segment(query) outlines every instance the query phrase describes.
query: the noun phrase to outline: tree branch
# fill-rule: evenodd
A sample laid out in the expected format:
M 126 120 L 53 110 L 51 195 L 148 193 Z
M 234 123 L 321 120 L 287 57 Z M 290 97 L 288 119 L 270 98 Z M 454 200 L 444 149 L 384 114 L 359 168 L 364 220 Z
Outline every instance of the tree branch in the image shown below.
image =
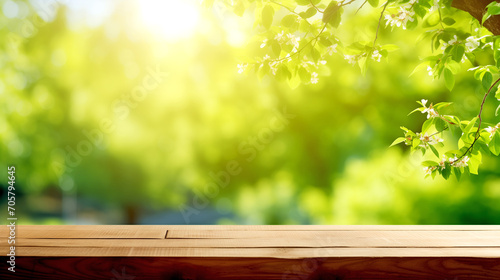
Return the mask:
M 470 14 L 480 22 L 482 21 L 482 17 L 485 11 L 485 7 L 489 4 L 495 0 L 453 0 L 451 6 L 458 9 L 468 12 Z M 500 35 L 500 15 L 490 17 L 484 24 L 485 29 L 486 28 L 495 35 Z M 496 2 L 500 2 L 499 0 L 496 0 Z
M 496 84 L 500 82 L 500 78 L 498 78 L 490 87 L 484 96 L 481 104 L 479 113 L 478 114 L 479 123 L 478 124 L 478 128 L 475 134 L 474 140 L 470 146 L 468 148 L 457 160 L 453 161 L 453 163 L 460 160 L 461 159 L 469 153 L 472 149 L 477 140 L 480 138 L 480 131 L 482 122 L 482 118 L 481 116 L 486 99 L 491 91 L 495 86 Z
M 384 6 L 383 5 L 383 10 L 381 12 L 378 23 L 376 32 L 375 37 L 373 44 L 373 48 L 375 48 L 376 41 L 377 41 L 379 31 L 381 22 L 383 18 L 383 15 L 389 3 L 389 1 L 388 0 Z

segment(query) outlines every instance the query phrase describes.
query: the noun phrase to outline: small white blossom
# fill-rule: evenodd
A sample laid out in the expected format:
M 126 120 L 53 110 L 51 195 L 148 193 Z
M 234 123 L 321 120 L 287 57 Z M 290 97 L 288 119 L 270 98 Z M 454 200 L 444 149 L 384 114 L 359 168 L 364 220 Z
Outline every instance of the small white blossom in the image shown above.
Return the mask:
M 317 84 L 319 80 L 318 78 L 318 74 L 316 72 L 312 72 L 311 75 L 311 84 Z
M 239 64 L 237 65 L 238 69 L 238 73 L 240 73 L 240 74 L 244 72 L 246 69 L 248 65 L 249 64 L 244 63 L 243 64 Z
M 423 113 L 427 113 L 428 115 L 427 114 L 427 119 L 437 117 L 439 117 L 439 114 L 431 107 L 427 108 L 426 108 L 421 112 Z
M 284 42 L 285 38 L 284 36 L 284 32 L 283 30 L 275 36 L 275 40 L 279 42 L 280 44 Z
M 441 170 L 445 169 L 446 166 L 445 165 L 446 159 L 444 155 L 443 155 L 442 159 L 439 163 L 439 166 Z
M 466 52 L 471 52 L 477 48 L 478 48 L 480 44 L 479 40 L 480 39 L 473 36 L 468 36 L 470 37 L 466 38 L 465 46 L 466 48 Z
M 454 37 L 447 43 L 450 45 L 454 45 L 458 43 L 458 39 L 456 35 L 454 35 Z
M 426 132 L 424 135 L 420 135 L 419 139 L 421 140 L 421 144 L 419 146 L 426 148 L 428 145 L 434 145 L 436 144 L 445 141 L 441 138 L 436 136 L 429 136 Z
M 268 40 L 266 39 L 265 38 L 260 46 L 260 48 L 264 48 L 266 45 Z
M 433 76 L 434 74 L 433 68 L 430 66 L 429 67 L 428 65 L 427 70 L 429 76 Z
M 273 61 L 269 63 L 270 68 L 273 75 L 277 75 L 276 74 L 278 68 L 276 67 L 278 66 L 280 62 L 278 61 Z
M 333 44 L 326 48 L 326 52 L 330 55 L 334 55 L 332 54 L 337 52 L 337 50 L 338 44 Z
M 468 166 L 468 161 L 470 160 L 468 156 L 463 156 L 459 161 L 456 156 L 453 160 L 453 162 L 450 158 L 450 162 L 452 162 L 452 166 L 457 167 L 459 168 Z
M 358 57 L 357 55 L 344 55 L 344 57 L 347 61 L 348 59 L 348 63 L 354 65 L 357 63 Z
M 404 29 L 406 29 L 407 22 L 409 21 L 413 22 L 414 20 L 413 15 L 414 17 L 415 13 L 413 9 L 413 4 L 416 2 L 410 2 L 410 3 L 404 6 L 400 7 L 398 14 L 386 15 L 385 18 L 386 22 L 386 26 L 390 24 L 392 28 L 394 26 L 401 27 Z
M 490 127 L 484 129 L 490 134 L 490 139 L 493 138 L 494 135 L 496 131 L 500 129 L 500 123 L 497 124 L 497 125 L 493 127 L 489 126 Z
M 294 48 L 292 52 L 297 50 L 299 46 L 300 37 L 297 37 L 290 33 L 289 32 L 286 36 L 288 37 L 288 44 L 294 45 L 293 46 Z
M 425 175 L 431 175 L 433 171 L 437 169 L 437 167 L 435 166 L 427 166 L 429 167 L 424 167 L 423 170 L 425 173 Z
M 382 56 L 379 52 L 378 50 L 374 50 L 372 54 L 372 59 L 378 62 L 380 62 L 380 60 Z
M 425 107 L 428 101 L 429 100 L 423 99 L 421 100 L 422 106 L 424 106 Z

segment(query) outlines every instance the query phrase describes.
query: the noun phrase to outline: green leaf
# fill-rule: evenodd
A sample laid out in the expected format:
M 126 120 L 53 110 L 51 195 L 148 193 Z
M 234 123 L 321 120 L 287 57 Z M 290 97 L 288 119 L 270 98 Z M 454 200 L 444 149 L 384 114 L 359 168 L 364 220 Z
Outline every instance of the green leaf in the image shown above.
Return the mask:
M 423 133 L 427 132 L 430 127 L 431 127 L 434 122 L 435 118 L 431 118 L 429 119 L 428 119 L 423 123 L 422 128 L 422 133 Z
M 453 173 L 455 174 L 457 181 L 459 181 L 461 177 L 461 172 L 459 168 L 454 167 L 453 169 Z
M 304 83 L 306 83 L 310 81 L 311 79 L 311 75 L 304 67 L 300 67 L 298 70 L 298 74 L 300 78 L 300 80 Z
M 421 142 L 422 141 L 418 138 L 413 138 L 412 145 L 413 148 L 416 148 Z
M 439 153 L 435 147 L 431 145 L 429 145 L 429 146 L 431 150 L 438 159 L 440 157 Z
M 268 63 L 264 63 L 259 67 L 258 72 L 258 77 L 261 79 L 267 74 L 270 72 L 270 67 Z
M 500 154 L 500 134 L 497 130 L 493 136 L 489 144 L 489 148 L 492 153 L 497 156 Z
M 383 50 L 388 50 L 386 51 L 391 52 L 399 49 L 399 46 L 398 46 L 394 44 L 388 44 L 381 46 L 382 51 Z
M 495 116 L 498 116 L 500 111 L 500 104 L 495 111 Z
M 314 7 L 310 7 L 307 11 L 303 12 L 302 11 L 299 15 L 303 18 L 306 19 L 311 17 L 315 15 L 317 12 L 317 11 Z
M 453 88 L 455 83 L 455 79 L 453 73 L 447 68 L 444 69 L 444 75 L 446 89 L 447 88 L 450 92 Z
M 400 143 L 404 142 L 406 139 L 405 137 L 397 137 L 399 138 L 395 139 L 389 147 L 391 147 Z
M 426 9 L 425 9 L 419 5 L 413 5 L 413 9 L 416 14 L 421 18 L 424 18 L 426 14 Z
M 449 26 L 454 24 L 456 22 L 453 18 L 447 17 L 446 17 L 442 19 L 442 22 L 447 25 Z
M 439 110 L 442 108 L 446 107 L 452 104 L 452 102 L 442 102 L 438 103 L 434 105 L 433 104 L 434 109 Z
M 491 85 L 493 80 L 493 77 L 491 73 L 489 72 L 485 72 L 483 77 L 482 80 L 482 85 L 484 90 L 487 91 Z
M 368 2 L 372 7 L 377 8 L 378 6 L 379 0 L 368 0 Z
M 487 9 L 486 13 L 483 15 L 482 19 L 482 23 L 483 23 L 491 17 L 491 16 L 500 14 L 500 3 L 493 1 L 486 7 Z
M 293 14 L 289 15 L 288 15 L 282 18 L 281 23 L 284 26 L 290 28 L 295 25 L 298 25 L 298 17 L 295 15 L 291 15 Z
M 422 165 L 426 167 L 433 166 L 438 166 L 438 163 L 434 161 L 426 160 L 428 161 L 424 161 L 423 160 Z
M 340 7 L 336 1 L 331 1 L 328 6 L 324 11 L 322 19 L 323 22 L 331 24 L 335 29 L 339 26 L 341 19 L 341 15 L 343 10 L 342 7 Z
M 262 13 L 262 25 L 267 29 L 269 29 L 272 24 L 274 15 L 274 9 L 271 5 L 267 5 L 263 8 Z
M 436 118 L 435 123 L 435 127 L 437 131 L 444 131 L 446 127 L 447 126 L 445 121 L 439 118 Z
M 463 56 L 464 56 L 465 50 L 464 46 L 460 45 L 457 45 L 456 47 L 455 45 L 451 51 L 451 57 L 454 61 L 459 62 L 461 61 Z
M 291 76 L 291 74 L 288 68 L 285 64 L 280 64 L 278 67 L 276 74 L 276 78 L 281 81 L 283 81 L 290 78 Z
M 474 126 L 477 120 L 477 117 L 476 117 L 472 119 L 463 130 L 463 133 L 466 134 L 470 133 Z
M 305 6 L 310 4 L 309 0 L 295 0 L 295 1 L 298 5 Z
M 479 166 L 481 163 L 481 155 L 480 153 L 477 155 L 471 155 L 471 157 L 468 162 L 468 168 L 470 173 L 473 174 L 477 175 Z
M 442 174 L 443 178 L 447 180 L 450 177 L 451 173 L 451 167 L 449 163 L 447 162 L 445 163 L 445 167 L 441 172 L 441 176 Z
M 279 56 L 281 52 L 281 47 L 277 40 L 272 40 L 271 45 L 273 51 L 275 55 L 279 57 Z

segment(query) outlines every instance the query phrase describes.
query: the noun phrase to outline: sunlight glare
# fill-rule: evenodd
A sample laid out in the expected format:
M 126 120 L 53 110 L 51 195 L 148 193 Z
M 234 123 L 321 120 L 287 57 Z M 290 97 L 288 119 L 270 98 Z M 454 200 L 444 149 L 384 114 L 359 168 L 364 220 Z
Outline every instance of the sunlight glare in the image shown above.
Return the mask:
M 200 13 L 199 8 L 194 1 L 186 0 L 138 0 L 139 16 L 144 23 L 152 32 L 157 33 L 163 36 L 168 40 L 178 40 L 192 36 L 196 29 L 200 18 Z

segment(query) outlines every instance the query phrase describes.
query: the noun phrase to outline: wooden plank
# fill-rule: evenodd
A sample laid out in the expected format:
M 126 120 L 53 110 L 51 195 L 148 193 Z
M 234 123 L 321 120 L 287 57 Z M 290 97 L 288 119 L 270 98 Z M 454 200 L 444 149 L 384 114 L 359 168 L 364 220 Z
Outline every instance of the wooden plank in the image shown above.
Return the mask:
M 462 248 L 469 247 L 498 247 L 500 251 L 500 237 L 495 237 L 487 236 L 479 238 L 459 237 L 450 238 L 446 237 L 435 237 L 424 242 L 419 238 L 399 238 L 373 237 L 363 238 L 349 236 L 351 237 L 314 238 L 310 237 L 296 238 L 295 239 L 278 237 L 239 239 L 130 239 L 38 239 L 20 238 L 16 240 L 16 246 L 21 247 L 91 247 L 95 248 L 102 247 L 123 247 L 124 243 L 128 247 L 165 248 L 264 248 L 281 247 L 328 248 L 333 247 L 370 248 L 374 247 L 389 248 L 409 248 L 458 247 Z M 5 243 L 0 246 L 5 247 L 9 245 Z
M 475 247 L 469 248 L 287 248 L 283 247 L 273 248 L 158 248 L 128 247 L 125 243 L 122 247 L 80 247 L 76 248 L 58 247 L 16 247 L 16 256 L 59 257 L 232 257 L 239 258 L 243 257 L 252 258 L 280 258 L 287 259 L 329 257 L 443 257 L 464 257 L 487 258 L 500 258 L 500 249 L 496 247 L 484 248 L 479 248 Z M 8 251 L 6 247 L 0 247 L 0 255 L 6 255 Z
M 368 279 L 373 280 L 415 280 L 419 279 L 434 280 L 460 280 L 464 279 L 485 280 L 500 279 L 500 265 L 498 260 L 492 259 L 462 258 L 352 258 L 304 259 L 290 260 L 265 258 L 259 259 L 251 258 L 148 258 L 45 258 L 24 257 L 18 259 L 18 270 L 13 274 L 4 269 L 0 270 L 0 279 L 31 279 L 74 280 L 78 279 L 91 280 L 103 280 L 116 279 L 120 280 L 147 279 L 179 279 L 230 280 L 239 279 L 254 280 L 273 279 L 278 280 L 331 279 L 354 280 Z M 5 261 L 7 257 L 0 257 L 1 262 Z M 33 272 L 25 267 L 34 267 Z
M 16 238 L 36 238 L 59 239 L 66 238 L 70 239 L 77 238 L 91 239 L 108 238 L 141 238 L 164 239 L 166 235 L 166 231 L 161 229 L 157 230 L 141 230 L 139 229 L 135 230 L 109 229 L 102 230 L 93 229 L 71 230 L 20 230 L 16 231 Z
M 366 238 L 370 238 L 379 237 L 391 239 L 400 239 L 417 238 L 424 241 L 435 238 L 472 238 L 476 239 L 483 238 L 500 238 L 500 231 L 411 231 L 230 231 L 200 230 L 196 231 L 190 230 L 168 230 L 167 239 L 179 238 L 188 239 L 188 238 L 197 239 L 209 238 L 210 239 L 237 239 L 260 238 L 270 238 L 268 237 L 297 239 L 302 238 L 314 238 L 329 239 L 349 237 Z
M 421 231 L 500 231 L 500 225 L 166 225 L 168 230 L 207 230 L 230 231 L 236 230 L 241 231 L 313 231 L 381 231 L 412 231 L 416 230 Z

